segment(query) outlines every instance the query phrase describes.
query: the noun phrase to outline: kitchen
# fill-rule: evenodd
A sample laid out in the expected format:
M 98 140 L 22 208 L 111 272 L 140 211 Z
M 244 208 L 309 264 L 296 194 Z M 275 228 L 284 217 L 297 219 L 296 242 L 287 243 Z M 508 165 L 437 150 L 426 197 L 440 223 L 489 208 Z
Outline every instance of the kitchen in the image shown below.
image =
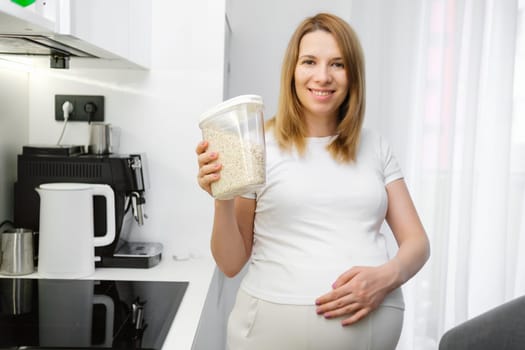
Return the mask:
M 191 281 L 166 339 L 165 348 L 190 349 L 214 349 L 223 339 L 224 317 L 232 300 L 232 293 L 221 292 L 235 290 L 237 281 L 226 280 L 214 273 L 214 265 L 209 252 L 209 235 L 213 205 L 208 195 L 199 189 L 195 181 L 197 168 L 194 149 L 201 136 L 197 121 L 202 112 L 227 97 L 248 93 L 262 94 L 269 115 L 275 110 L 281 52 L 296 21 L 312 12 L 323 10 L 338 12 L 355 24 L 363 39 L 365 50 L 372 50 L 381 45 L 388 47 L 389 39 L 408 36 L 414 42 L 420 41 L 410 22 L 399 26 L 386 38 L 381 33 L 392 20 L 387 12 L 407 16 L 420 10 L 409 1 L 400 1 L 403 6 L 387 5 L 378 1 L 336 1 L 321 6 L 315 1 L 302 1 L 299 10 L 289 5 L 273 17 L 285 23 L 280 28 L 283 38 L 275 41 L 250 39 L 258 27 L 265 28 L 265 35 L 278 35 L 254 19 L 239 17 L 238 13 L 258 13 L 267 18 L 281 2 L 267 1 L 267 8 L 256 2 L 202 0 L 188 2 L 157 0 L 149 2 L 149 10 L 142 12 L 150 26 L 150 54 L 148 68 L 113 68 L 109 62 L 82 63 L 73 58 L 67 70 L 48 69 L 48 59 L 35 65 L 19 63 L 25 59 L 0 59 L 0 220 L 12 218 L 13 205 L 13 184 L 16 180 L 16 156 L 26 144 L 56 143 L 64 124 L 54 120 L 54 98 L 55 94 L 100 95 L 105 96 L 105 120 L 120 130 L 119 151 L 123 153 L 141 152 L 147 155 L 150 187 L 145 208 L 148 218 L 142 227 L 133 226 L 131 234 L 132 239 L 163 243 L 163 261 L 158 267 L 144 270 L 96 270 L 95 279 Z M 390 72 L 382 55 L 371 55 L 366 64 L 377 69 L 369 71 L 368 84 L 370 89 L 367 124 L 388 134 L 395 148 L 399 150 L 401 163 L 406 164 L 409 183 L 420 195 L 415 198 L 423 209 L 425 223 L 430 226 L 441 221 L 433 204 L 439 199 L 440 188 L 432 182 L 436 177 L 425 177 L 426 168 L 417 166 L 418 145 L 433 143 L 435 134 L 425 140 L 404 128 L 405 118 L 389 119 L 386 110 L 401 114 L 407 112 L 401 105 L 403 91 L 416 89 L 395 89 L 391 96 L 387 92 L 390 84 L 403 80 L 410 68 L 423 65 L 414 58 L 405 58 L 400 53 L 389 57 L 398 68 Z M 421 280 L 410 289 L 411 301 L 415 294 L 423 301 L 444 299 L 443 290 L 428 288 L 429 274 L 424 272 Z M 247 89 L 241 82 L 254 67 L 240 50 L 241 44 L 245 49 L 259 52 L 269 67 L 254 72 L 252 83 Z M 88 124 L 69 123 L 64 136 L 64 143 L 87 143 L 89 136 Z M 413 301 L 411 305 L 419 314 L 412 314 L 412 323 L 420 314 L 441 314 L 440 305 Z M 435 342 L 444 329 L 458 321 L 449 319 L 427 334 L 422 324 L 407 333 L 423 333 Z M 120 11 L 136 1 L 111 1 L 114 8 Z M 512 207 L 510 225 L 518 221 L 520 207 Z M 105 1 L 91 2 L 101 4 L 98 13 L 110 13 Z M 440 158 L 431 144 L 426 159 Z M 433 258 L 447 260 L 446 255 L 433 248 Z M 416 349 L 435 349 L 435 343 L 424 345 Z M 517 195 L 522 192 L 522 182 L 516 181 Z M 493 304 L 507 299 L 508 295 L 493 299 Z M 437 224 L 430 231 L 440 232 L 443 228 Z M 519 251 L 513 251 L 506 257 L 510 261 Z M 139 42 L 127 41 L 128 49 Z M 115 25 L 108 32 L 117 32 L 120 27 Z M 370 15 L 373 10 L 382 13 L 375 17 Z M 286 21 L 293 11 L 294 21 Z M 440 263 L 435 263 L 435 270 L 442 268 Z M 507 274 L 518 274 L 520 268 Z M 512 67 L 514 60 L 505 63 Z M 477 309 L 488 308 L 486 303 Z M 425 324 L 435 324 L 434 319 Z
M 182 3 L 174 2 L 124 1 L 114 2 L 109 6 L 100 0 L 98 9 L 91 3 L 93 13 L 108 17 L 114 12 L 120 20 L 127 20 L 131 5 L 140 7 L 135 13 L 133 26 L 144 31 L 145 39 L 140 54 L 149 55 L 146 68 L 106 68 L 102 62 L 88 62 L 88 68 L 77 69 L 79 63 L 73 58 L 67 70 L 48 69 L 48 56 L 41 67 L 37 61 L 34 66 L 2 59 L 0 66 L 0 134 L 1 138 L 0 157 L 0 218 L 13 220 L 13 185 L 17 178 L 16 156 L 26 144 L 55 144 L 64 124 L 54 121 L 54 94 L 101 95 L 105 97 L 105 121 L 120 129 L 120 152 L 128 153 L 139 152 L 147 155 L 150 188 L 147 192 L 145 210 L 148 217 L 142 227 L 133 226 L 132 239 L 163 243 L 163 262 L 154 269 L 127 270 L 120 273 L 102 272 L 94 278 L 186 281 L 190 283 L 174 324 L 178 330 L 166 340 L 167 348 L 191 348 L 214 268 L 208 249 L 212 202 L 195 184 L 196 163 L 194 157 L 194 146 L 201 137 L 197 122 L 199 113 L 223 99 L 223 76 L 225 1 L 210 1 Z M 64 134 L 63 144 L 88 144 L 89 125 L 70 122 Z M 53 1 L 39 1 L 22 10 L 32 11 L 31 7 L 54 6 Z M 139 40 L 129 37 L 124 43 L 139 49 Z M 118 27 L 99 29 L 109 30 L 121 37 L 131 33 L 119 33 Z M 92 18 L 92 23 L 103 23 L 104 18 Z M 129 23 L 122 23 L 122 31 L 129 30 Z M 19 6 L 11 2 L 1 6 Z M 123 48 L 133 52 L 133 47 Z M 105 35 L 99 31 L 93 35 Z

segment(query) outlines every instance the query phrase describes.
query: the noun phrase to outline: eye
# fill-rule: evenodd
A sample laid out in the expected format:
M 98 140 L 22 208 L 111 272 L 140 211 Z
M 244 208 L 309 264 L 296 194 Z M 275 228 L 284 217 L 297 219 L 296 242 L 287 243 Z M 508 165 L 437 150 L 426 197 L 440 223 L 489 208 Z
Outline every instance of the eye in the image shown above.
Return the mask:
M 312 59 L 303 59 L 301 62 L 301 64 L 307 65 L 311 65 L 315 64 L 315 61 Z
M 345 68 L 345 66 L 343 62 L 336 62 L 332 63 L 332 66 L 336 68 L 343 69 Z

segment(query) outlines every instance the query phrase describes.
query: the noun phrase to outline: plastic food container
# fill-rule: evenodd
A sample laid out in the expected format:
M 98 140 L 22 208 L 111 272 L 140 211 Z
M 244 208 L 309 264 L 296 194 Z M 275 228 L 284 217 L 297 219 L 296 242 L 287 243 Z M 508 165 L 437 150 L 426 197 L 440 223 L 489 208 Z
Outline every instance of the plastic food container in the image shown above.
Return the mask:
M 208 141 L 209 145 L 208 150 L 219 153 L 218 162 L 222 164 L 221 177 L 211 185 L 212 196 L 217 199 L 231 199 L 235 197 L 255 190 L 264 184 L 266 180 L 266 155 L 264 129 L 263 106 L 262 97 L 255 95 L 242 95 L 223 102 L 201 115 L 199 125 L 202 132 L 203 139 Z

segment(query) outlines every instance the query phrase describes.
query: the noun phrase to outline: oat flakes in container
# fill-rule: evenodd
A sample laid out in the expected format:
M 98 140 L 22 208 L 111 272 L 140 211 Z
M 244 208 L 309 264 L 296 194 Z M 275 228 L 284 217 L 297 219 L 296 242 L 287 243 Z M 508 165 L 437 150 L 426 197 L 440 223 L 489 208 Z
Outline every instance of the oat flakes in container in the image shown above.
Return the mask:
M 218 162 L 222 163 L 221 178 L 211 185 L 212 196 L 217 199 L 231 199 L 235 197 L 255 190 L 264 184 L 266 179 L 266 160 L 263 109 L 262 97 L 255 95 L 242 95 L 223 102 L 201 115 L 199 125 L 204 139 L 209 143 L 208 150 L 219 153 Z

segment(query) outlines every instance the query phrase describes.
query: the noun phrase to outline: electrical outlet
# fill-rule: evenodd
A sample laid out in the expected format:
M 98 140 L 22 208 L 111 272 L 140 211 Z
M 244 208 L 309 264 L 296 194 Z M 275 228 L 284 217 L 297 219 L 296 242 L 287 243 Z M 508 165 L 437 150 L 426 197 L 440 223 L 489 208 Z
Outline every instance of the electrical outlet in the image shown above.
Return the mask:
M 70 101 L 73 105 L 73 111 L 69 114 L 68 121 L 81 121 L 87 122 L 91 121 L 104 122 L 104 96 L 84 95 L 55 95 L 55 121 L 64 121 L 64 115 L 62 107 L 66 101 Z

